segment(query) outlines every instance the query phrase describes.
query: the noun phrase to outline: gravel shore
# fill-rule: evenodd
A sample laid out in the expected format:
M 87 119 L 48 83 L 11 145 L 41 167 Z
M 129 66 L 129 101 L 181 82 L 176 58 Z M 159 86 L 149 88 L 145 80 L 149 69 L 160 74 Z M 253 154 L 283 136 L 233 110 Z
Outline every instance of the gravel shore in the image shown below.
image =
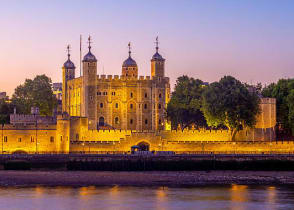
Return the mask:
M 0 173 L 0 186 L 33 186 L 37 185 L 52 186 L 88 186 L 92 185 L 99 186 L 109 186 L 113 185 L 128 186 L 190 186 L 213 185 L 244 184 L 261 185 L 294 185 L 294 172 L 290 171 L 182 171 L 168 172 L 164 171 L 144 172 L 118 172 L 77 171 L 8 171 L 2 170 Z

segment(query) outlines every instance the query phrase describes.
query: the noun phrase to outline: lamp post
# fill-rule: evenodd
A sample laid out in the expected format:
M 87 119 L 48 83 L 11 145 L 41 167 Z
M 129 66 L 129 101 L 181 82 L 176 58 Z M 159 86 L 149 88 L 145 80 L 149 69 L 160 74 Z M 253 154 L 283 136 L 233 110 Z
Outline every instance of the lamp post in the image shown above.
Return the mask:
M 3 137 L 4 139 L 3 132 L 4 127 L 3 129 L 4 125 L 4 124 L 2 124 L 2 155 L 4 151 L 3 147 L 4 145 L 3 141 L 4 143 L 4 140 Z
M 35 124 L 36 128 L 35 133 L 36 131 L 36 155 L 38 152 L 38 145 L 37 132 L 38 128 L 37 130 L 38 123 L 37 122 L 37 117 L 36 119 L 36 123 Z

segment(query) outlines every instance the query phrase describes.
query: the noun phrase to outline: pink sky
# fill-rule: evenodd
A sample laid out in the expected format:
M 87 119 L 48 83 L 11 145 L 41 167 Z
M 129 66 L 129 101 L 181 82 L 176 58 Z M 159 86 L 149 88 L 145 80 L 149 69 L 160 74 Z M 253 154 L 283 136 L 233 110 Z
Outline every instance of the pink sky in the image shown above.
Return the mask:
M 221 1 L 160 1 L 152 1 L 140 2 L 131 0 L 118 3 L 114 1 L 61 1 L 50 1 L 46 6 L 41 1 L 28 1 L 19 2 L 6 2 L 1 4 L 0 24 L 2 29 L 0 35 L 0 91 L 6 91 L 10 96 L 13 92 L 15 87 L 24 82 L 25 78 L 32 78 L 39 74 L 45 74 L 52 78 L 53 82 L 60 82 L 62 74 L 61 68 L 66 59 L 66 44 L 72 44 L 72 61 L 79 67 L 79 35 L 82 34 L 84 39 L 84 50 L 82 54 L 86 53 L 86 38 L 90 33 L 93 39 L 93 45 L 92 50 L 98 60 L 98 75 L 104 73 L 109 75 L 120 74 L 122 62 L 127 58 L 127 45 L 130 40 L 132 44 L 132 54 L 139 67 L 139 75 L 150 75 L 150 60 L 155 51 L 154 40 L 159 35 L 160 47 L 160 52 L 166 60 L 166 76 L 170 77 L 173 86 L 176 78 L 184 74 L 210 82 L 218 80 L 225 75 L 231 75 L 242 81 L 254 84 L 258 82 L 266 83 L 275 82 L 280 78 L 289 78 L 294 77 L 294 31 L 293 27 L 294 17 L 293 10 L 294 1 Z M 75 75 L 79 75 L 79 69 Z

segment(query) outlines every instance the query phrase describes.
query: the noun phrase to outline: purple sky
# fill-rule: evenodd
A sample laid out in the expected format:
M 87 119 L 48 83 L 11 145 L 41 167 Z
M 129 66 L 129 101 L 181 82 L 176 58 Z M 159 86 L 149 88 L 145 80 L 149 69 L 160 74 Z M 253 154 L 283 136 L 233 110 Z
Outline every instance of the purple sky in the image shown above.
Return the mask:
M 121 64 L 127 57 L 127 45 L 130 40 L 132 44 L 132 54 L 139 67 L 139 75 L 150 75 L 150 60 L 155 51 L 154 38 L 159 35 L 160 47 L 160 52 L 166 59 L 166 75 L 170 77 L 173 86 L 177 77 L 184 74 L 210 82 L 218 80 L 225 75 L 231 75 L 242 81 L 254 84 L 258 82 L 266 83 L 275 82 L 280 78 L 294 77 L 294 1 L 281 0 L 252 0 L 240 1 L 232 0 L 174 1 L 170 0 L 122 1 L 56 1 L 36 1 L 28 0 L 24 1 L 1 1 L 0 23 L 1 27 L 0 40 L 0 91 L 7 91 L 10 96 L 13 92 L 15 87 L 24 82 L 25 78 L 32 78 L 38 74 L 45 74 L 51 77 L 54 82 L 60 82 L 62 74 L 61 68 L 66 59 L 66 45 L 70 44 L 72 48 L 72 61 L 79 67 L 79 35 L 83 34 L 83 56 L 86 52 L 86 38 L 90 33 L 93 39 L 92 50 L 98 60 L 98 75 L 104 73 L 110 75 L 121 74 Z M 79 69 L 75 75 L 79 75 Z

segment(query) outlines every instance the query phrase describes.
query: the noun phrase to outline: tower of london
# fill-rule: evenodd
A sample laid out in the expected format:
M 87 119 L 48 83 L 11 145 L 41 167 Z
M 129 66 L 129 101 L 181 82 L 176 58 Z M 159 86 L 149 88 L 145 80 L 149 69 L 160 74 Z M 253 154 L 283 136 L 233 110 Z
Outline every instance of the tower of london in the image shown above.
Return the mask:
M 89 36 L 88 53 L 83 57 L 82 64 L 82 76 L 75 78 L 75 65 L 70 59 L 70 55 L 68 51 L 68 59 L 64 64 L 62 68 L 63 74 L 63 86 L 62 111 L 67 113 L 71 116 L 88 117 L 89 129 L 112 129 L 135 130 L 147 130 L 151 131 L 160 130 L 164 130 L 166 126 L 165 117 L 165 109 L 170 97 L 170 87 L 169 78 L 165 76 L 165 60 L 159 53 L 158 41 L 156 41 L 156 51 L 151 60 L 151 76 L 139 76 L 139 69 L 137 64 L 131 55 L 131 46 L 129 42 L 129 46 L 128 58 L 123 62 L 122 67 L 121 75 L 101 75 L 97 65 L 98 61 L 91 51 L 91 40 Z

